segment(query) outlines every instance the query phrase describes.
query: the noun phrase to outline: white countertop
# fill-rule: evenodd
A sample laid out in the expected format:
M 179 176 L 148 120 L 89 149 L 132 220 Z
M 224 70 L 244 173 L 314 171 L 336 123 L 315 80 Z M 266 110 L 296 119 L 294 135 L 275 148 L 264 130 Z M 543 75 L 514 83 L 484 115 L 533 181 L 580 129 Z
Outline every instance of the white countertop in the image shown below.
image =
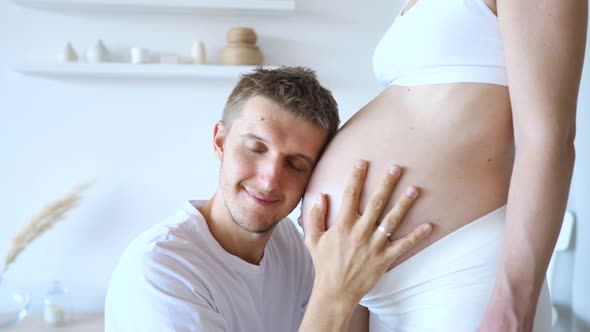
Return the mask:
M 81 313 L 77 314 L 74 314 L 71 320 L 64 326 L 54 327 L 45 325 L 42 315 L 35 315 L 35 314 L 25 317 L 25 319 L 13 326 L 1 331 L 4 332 L 44 332 L 48 331 L 65 332 L 100 332 L 104 331 L 104 324 L 103 313 Z

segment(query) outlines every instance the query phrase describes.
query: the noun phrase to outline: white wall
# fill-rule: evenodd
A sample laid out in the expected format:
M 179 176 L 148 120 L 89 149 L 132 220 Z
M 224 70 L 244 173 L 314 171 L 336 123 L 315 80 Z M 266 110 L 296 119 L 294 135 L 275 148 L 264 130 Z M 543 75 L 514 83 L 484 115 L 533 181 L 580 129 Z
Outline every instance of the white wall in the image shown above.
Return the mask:
M 80 55 L 100 37 L 112 51 L 122 51 L 134 45 L 161 51 L 188 54 L 194 39 L 204 39 L 211 63 L 215 62 L 225 42 L 225 32 L 232 26 L 253 26 L 258 33 L 260 46 L 268 64 L 306 65 L 316 69 L 322 81 L 335 92 L 345 120 L 380 90 L 372 76 L 370 58 L 373 47 L 387 27 L 396 5 L 381 3 L 380 16 L 367 20 L 371 13 L 364 6 L 344 7 L 337 2 L 304 0 L 297 3 L 298 11 L 295 15 L 269 16 L 216 16 L 89 13 L 42 11 L 17 6 L 7 1 L 0 2 L 0 205 L 1 212 L 0 245 L 2 256 L 9 240 L 21 225 L 45 204 L 64 194 L 75 184 L 95 177 L 99 180 L 87 193 L 81 205 L 62 222 L 25 250 L 4 277 L 33 291 L 34 310 L 38 312 L 45 291 L 52 280 L 58 279 L 70 286 L 77 311 L 100 311 L 109 277 L 121 252 L 134 236 L 171 213 L 187 199 L 208 199 L 216 188 L 218 167 L 211 146 L 212 129 L 236 80 L 200 81 L 75 80 L 26 77 L 11 71 L 9 64 L 27 59 L 52 61 L 67 41 L 71 41 Z
M 217 16 L 86 13 L 35 10 L 19 7 L 8 1 L 0 2 L 0 167 L 0 253 L 19 227 L 46 203 L 67 192 L 75 184 L 95 177 L 99 180 L 88 192 L 82 204 L 61 223 L 29 247 L 11 267 L 5 278 L 33 290 L 35 311 L 39 310 L 43 294 L 51 280 L 58 279 L 70 286 L 76 309 L 82 311 L 101 310 L 108 279 L 118 257 L 130 239 L 135 235 L 174 211 L 186 198 L 209 198 L 216 186 L 218 165 L 212 153 L 210 140 L 213 126 L 235 81 L 66 80 L 28 77 L 12 72 L 9 65 L 24 59 L 53 60 L 66 41 L 71 41 L 80 55 L 98 38 L 102 38 L 110 49 L 120 52 L 132 46 L 146 47 L 154 50 L 187 54 L 194 39 L 205 40 L 209 60 L 215 61 L 224 44 L 225 32 L 232 26 L 246 25 L 256 28 L 267 64 L 305 65 L 316 69 L 322 81 L 333 90 L 341 108 L 343 122 L 380 90 L 372 76 L 371 57 L 372 49 L 400 7 L 399 1 L 354 2 L 297 0 L 297 14 L 284 16 Z M 590 264 L 583 260 L 582 252 L 590 252 L 590 208 L 583 205 L 589 193 L 590 141 L 589 91 L 590 75 L 586 67 L 579 114 L 578 156 L 569 208 L 577 214 L 576 252 L 561 255 L 556 278 L 560 283 L 555 297 L 562 300 L 565 314 L 572 303 L 582 331 L 590 331 L 590 305 L 583 296 L 589 294 Z M 573 293 L 564 274 L 573 279 Z

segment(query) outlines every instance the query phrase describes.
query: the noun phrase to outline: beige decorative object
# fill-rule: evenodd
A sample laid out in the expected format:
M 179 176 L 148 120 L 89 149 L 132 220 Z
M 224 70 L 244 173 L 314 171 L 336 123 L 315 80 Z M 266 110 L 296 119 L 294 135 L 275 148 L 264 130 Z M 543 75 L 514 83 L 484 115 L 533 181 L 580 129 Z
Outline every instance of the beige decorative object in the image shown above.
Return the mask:
M 201 41 L 196 41 L 193 45 L 191 51 L 192 58 L 194 64 L 205 64 L 206 62 L 206 53 L 204 43 Z
M 245 27 L 237 27 L 231 29 L 227 34 L 227 46 L 222 50 L 220 60 L 222 64 L 229 65 L 263 65 L 263 55 L 259 48 L 256 46 L 257 36 L 253 29 Z
M 90 182 L 78 186 L 74 188 L 65 196 L 49 204 L 42 210 L 38 214 L 34 215 L 29 223 L 24 225 L 12 239 L 9 246 L 4 262 L 4 266 L 0 275 L 4 274 L 9 266 L 24 249 L 35 239 L 49 229 L 59 221 L 62 220 L 67 212 L 74 208 L 80 199 L 80 194 L 94 183 Z
M 76 52 L 73 48 L 70 42 L 68 42 L 64 48 L 62 52 L 59 57 L 60 62 L 75 62 L 78 60 L 78 56 Z

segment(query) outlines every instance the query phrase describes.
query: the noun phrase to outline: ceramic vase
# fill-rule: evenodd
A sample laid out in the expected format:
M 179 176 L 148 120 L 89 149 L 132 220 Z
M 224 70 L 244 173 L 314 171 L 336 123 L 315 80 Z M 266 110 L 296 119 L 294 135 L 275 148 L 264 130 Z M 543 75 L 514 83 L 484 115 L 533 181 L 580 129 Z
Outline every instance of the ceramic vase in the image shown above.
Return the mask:
M 78 56 L 76 52 L 73 48 L 71 44 L 71 43 L 68 42 L 64 48 L 59 56 L 59 61 L 62 62 L 75 62 L 78 60 Z
M 109 61 L 109 52 L 102 40 L 98 40 L 95 45 L 87 50 L 86 55 L 87 62 L 92 63 L 96 63 L 105 62 Z
M 193 61 L 194 64 L 205 64 L 206 62 L 206 53 L 204 43 L 201 41 L 196 41 L 193 45 L 191 49 L 191 54 Z
M 232 28 L 227 34 L 227 46 L 222 50 L 220 60 L 222 64 L 229 65 L 263 65 L 263 55 L 259 48 L 256 46 L 257 36 L 253 29 L 244 27 L 238 27 L 236 28 Z

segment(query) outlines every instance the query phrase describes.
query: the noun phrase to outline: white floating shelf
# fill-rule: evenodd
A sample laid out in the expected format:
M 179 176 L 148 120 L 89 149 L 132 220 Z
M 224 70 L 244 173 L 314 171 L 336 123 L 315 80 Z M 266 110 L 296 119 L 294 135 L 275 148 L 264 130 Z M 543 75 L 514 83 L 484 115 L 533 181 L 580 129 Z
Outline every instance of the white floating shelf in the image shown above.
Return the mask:
M 174 13 L 224 12 L 244 11 L 253 12 L 284 12 L 286 13 L 295 11 L 295 0 L 12 0 L 19 5 L 45 9 L 68 10 L 110 11 L 108 10 L 141 12 Z
M 25 63 L 12 66 L 14 71 L 27 75 L 60 78 L 75 78 L 98 79 L 110 78 L 135 79 L 152 79 L 156 78 L 177 79 L 235 79 L 239 78 L 240 74 L 253 70 L 256 66 L 236 66 L 214 65 L 180 64 L 139 64 L 117 63 L 100 63 L 96 64 L 78 63 Z

